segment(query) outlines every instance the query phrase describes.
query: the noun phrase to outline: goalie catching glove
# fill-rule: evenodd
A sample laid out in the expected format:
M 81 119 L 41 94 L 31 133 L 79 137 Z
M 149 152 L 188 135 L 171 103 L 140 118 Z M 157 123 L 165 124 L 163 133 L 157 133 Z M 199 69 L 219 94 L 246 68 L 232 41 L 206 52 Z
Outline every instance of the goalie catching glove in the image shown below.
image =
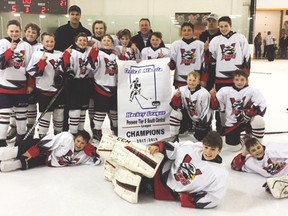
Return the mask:
M 283 198 L 288 197 L 288 176 L 280 176 L 282 177 L 277 177 L 269 178 L 267 179 L 265 184 L 262 186 L 265 187 L 265 190 L 273 195 L 273 197 L 279 199 L 279 198 Z

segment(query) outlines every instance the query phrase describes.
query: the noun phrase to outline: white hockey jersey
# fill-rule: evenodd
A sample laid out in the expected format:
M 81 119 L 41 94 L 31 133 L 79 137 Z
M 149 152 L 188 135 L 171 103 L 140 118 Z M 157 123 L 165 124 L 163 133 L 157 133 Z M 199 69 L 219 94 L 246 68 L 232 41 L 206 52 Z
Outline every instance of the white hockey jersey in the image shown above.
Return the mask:
M 203 119 L 205 123 L 210 122 L 210 120 L 212 120 L 213 111 L 210 107 L 210 98 L 211 98 L 210 94 L 206 89 L 202 87 L 198 87 L 194 92 L 191 92 L 188 87 L 189 86 L 181 86 L 183 87 L 179 87 L 179 91 L 181 92 L 182 106 L 186 109 L 188 114 L 193 121 L 196 122 L 203 121 Z
M 155 59 L 167 57 L 170 57 L 170 53 L 168 48 L 166 47 L 161 47 L 157 49 L 156 50 L 151 47 L 146 47 L 142 49 L 141 54 L 141 59 L 144 60 Z M 163 57 L 158 57 L 161 55 L 163 55 Z
M 26 68 L 30 60 L 32 53 L 32 47 L 27 42 L 20 40 L 19 41 L 16 48 L 13 53 L 11 50 L 11 43 L 8 37 L 0 40 L 0 93 L 15 94 L 27 94 L 27 85 Z
M 55 74 L 59 73 L 60 60 L 62 56 L 62 52 L 54 50 L 53 52 L 45 52 L 44 50 L 40 50 L 34 52 L 30 61 L 26 69 L 27 71 L 30 75 L 35 77 L 36 87 L 37 88 L 44 91 L 54 92 L 57 91 L 57 87 L 56 89 L 54 85 L 54 80 Z M 43 55 L 43 52 L 47 58 L 45 62 L 41 59 Z M 46 64 L 43 71 L 39 71 L 43 69 L 38 65 L 41 64 Z
M 119 55 L 119 59 L 122 60 L 133 60 L 140 59 L 140 53 L 138 49 L 137 52 L 133 52 L 135 51 L 130 47 L 126 47 L 126 50 L 124 54 L 123 51 L 123 46 L 119 45 L 115 47 L 117 48 L 116 49 Z
M 242 69 L 246 68 L 250 73 L 250 56 L 249 45 L 247 40 L 244 35 L 237 33 L 230 32 L 232 33 L 227 37 L 220 35 L 213 38 L 209 44 L 209 51 L 212 59 L 211 60 L 212 62 L 216 62 L 216 79 L 233 79 L 233 73 L 238 69 Z
M 181 142 L 179 143 L 175 141 L 173 150 L 166 149 L 166 154 L 169 159 L 168 164 L 172 162 L 171 167 L 165 164 L 163 169 L 170 169 L 167 181 L 167 184 L 169 188 L 176 192 L 184 192 L 188 193 L 203 192 L 207 192 L 207 195 L 197 201 L 197 203 L 208 203 L 207 208 L 210 205 L 215 206 L 219 204 L 225 194 L 228 183 L 228 172 L 223 165 L 214 162 L 202 160 L 203 147 L 201 142 L 195 143 L 190 141 Z
M 118 66 L 117 64 L 118 56 L 113 53 L 112 50 L 104 50 L 100 49 L 98 55 L 96 69 L 94 73 L 94 81 L 96 84 L 96 91 L 100 93 L 101 94 L 106 94 L 104 93 L 111 94 L 116 94 L 117 90 L 118 74 Z
M 182 40 L 177 40 L 171 44 L 170 51 L 170 58 L 176 63 L 176 67 L 174 75 L 174 86 L 176 82 L 182 83 L 182 85 L 186 85 L 187 75 L 189 72 L 193 71 L 197 71 L 201 72 L 203 66 L 204 60 L 204 45 L 203 41 L 195 40 L 189 44 L 188 44 Z M 175 85 L 178 86 L 180 85 Z
M 68 51 L 64 51 L 63 56 L 64 61 L 65 63 L 63 68 L 62 66 L 62 71 L 66 72 L 70 72 L 73 71 L 74 75 L 73 74 L 74 78 L 87 78 L 90 73 L 92 72 L 95 67 L 95 63 L 92 64 L 91 59 L 89 56 L 90 52 L 92 48 L 90 47 L 85 48 L 87 49 L 81 49 L 75 46 L 74 46 L 72 50 L 72 52 L 69 59 L 65 59 L 70 54 L 66 55 Z
M 94 160 L 96 159 L 87 155 L 86 155 L 84 151 L 75 152 L 74 149 L 74 137 L 71 133 L 67 132 L 61 132 L 61 133 L 57 135 L 49 134 L 44 137 L 39 143 L 40 148 L 44 148 L 50 152 L 50 154 L 48 154 L 47 161 L 48 165 L 55 167 L 61 167 L 79 164 L 96 165 L 100 164 L 100 159 Z
M 271 142 L 266 145 L 265 149 L 265 153 L 264 157 L 260 160 L 252 157 L 250 155 L 246 157 L 244 164 L 242 167 L 242 171 L 259 174 L 264 177 L 272 177 L 288 175 L 288 143 L 275 143 Z
M 222 87 L 216 94 L 217 99 L 220 107 L 220 111 L 225 112 L 225 116 L 226 120 L 225 125 L 228 127 L 234 126 L 233 125 L 238 122 L 241 122 L 240 118 L 242 117 L 242 112 L 249 109 L 253 108 L 257 113 L 259 115 L 263 116 L 265 112 L 267 107 L 265 98 L 259 90 L 255 88 L 247 86 L 240 90 L 236 89 L 236 87 L 232 86 L 228 86 L 226 87 Z

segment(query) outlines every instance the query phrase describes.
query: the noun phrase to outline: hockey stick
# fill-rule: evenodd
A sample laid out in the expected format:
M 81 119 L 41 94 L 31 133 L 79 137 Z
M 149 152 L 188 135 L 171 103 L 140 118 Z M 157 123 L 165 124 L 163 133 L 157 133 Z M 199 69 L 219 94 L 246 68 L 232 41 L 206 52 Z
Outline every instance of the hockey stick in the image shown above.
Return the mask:
M 24 140 L 26 140 L 35 128 L 39 122 L 48 111 L 53 104 L 64 88 L 64 86 L 62 86 L 54 96 L 49 103 L 44 111 L 45 112 L 42 112 L 38 119 L 34 122 L 33 126 L 31 127 L 29 131 L 28 131 L 23 139 Z
M 141 96 L 146 100 L 148 100 L 148 98 L 147 98 L 140 93 L 138 94 Z
M 264 132 L 264 134 L 270 135 L 275 134 L 279 134 L 288 133 L 288 131 L 276 131 L 272 132 Z
M 275 131 L 271 132 L 264 132 L 264 135 L 268 135 L 279 134 L 283 134 L 288 133 L 288 131 Z M 241 136 L 244 136 L 246 134 L 241 133 Z

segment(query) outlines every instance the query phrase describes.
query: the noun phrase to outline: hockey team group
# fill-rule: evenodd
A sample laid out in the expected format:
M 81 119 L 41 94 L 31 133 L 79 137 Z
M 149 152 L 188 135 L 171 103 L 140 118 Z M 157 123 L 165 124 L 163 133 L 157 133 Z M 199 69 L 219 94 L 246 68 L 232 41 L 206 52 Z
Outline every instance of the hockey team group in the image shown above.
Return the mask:
M 40 27 L 33 23 L 27 24 L 24 29 L 25 37 L 21 37 L 21 27 L 18 20 L 10 20 L 7 24 L 7 37 L 0 40 L 0 169 L 2 173 L 20 169 L 25 170 L 39 166 L 63 167 L 80 164 L 97 165 L 104 163 L 104 175 L 106 180 L 111 181 L 115 192 L 128 202 L 137 203 L 139 193 L 147 191 L 153 192 L 156 200 L 179 200 L 182 207 L 197 208 L 213 208 L 220 204 L 225 195 L 228 183 L 229 172 L 222 164 L 221 152 L 224 148 L 236 154 L 230 165 L 233 170 L 258 174 L 264 177 L 265 189 L 276 198 L 288 197 L 288 145 L 276 143 L 262 144 L 265 131 L 265 122 L 266 100 L 259 90 L 248 85 L 251 57 L 247 40 L 244 35 L 232 31 L 232 22 L 228 15 L 219 18 L 215 13 L 206 16 L 207 30 L 201 33 L 198 39 L 194 37 L 194 24 L 185 21 L 181 26 L 181 39 L 174 41 L 169 48 L 165 47 L 161 32 L 152 32 L 149 19 L 143 17 L 139 22 L 139 33 L 132 37 L 128 29 L 119 30 L 117 36 L 106 34 L 107 27 L 104 21 L 96 20 L 92 26 L 92 33 L 80 24 L 81 10 L 78 6 L 74 5 L 69 8 L 69 22 L 56 30 L 55 34 L 45 32 L 41 34 L 41 43 L 37 41 L 40 34 Z M 117 87 L 118 61 L 137 61 L 170 57 L 169 67 L 174 74 L 175 93 L 167 106 L 171 106 L 170 123 L 170 138 L 147 145 L 141 144 L 118 136 Z M 109 118 L 112 134 L 102 134 L 102 127 L 107 114 Z M 134 90 L 130 98 L 130 102 L 141 93 L 141 85 L 136 82 L 131 84 Z M 85 117 L 88 110 L 92 135 L 84 129 Z M 181 140 L 181 135 L 188 131 L 194 133 L 190 140 Z M 212 120 L 214 116 L 216 120 L 216 131 L 212 131 Z M 92 137 L 99 142 L 97 147 L 91 143 Z M 48 133 L 50 125 L 53 125 L 54 134 Z M 34 134 L 36 128 L 39 136 Z

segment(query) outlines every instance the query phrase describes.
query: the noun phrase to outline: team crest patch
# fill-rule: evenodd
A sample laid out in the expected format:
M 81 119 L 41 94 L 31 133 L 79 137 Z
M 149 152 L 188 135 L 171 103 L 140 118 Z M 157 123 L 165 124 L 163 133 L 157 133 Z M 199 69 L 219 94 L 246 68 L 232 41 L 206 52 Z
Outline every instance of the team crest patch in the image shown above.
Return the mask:
M 174 174 L 176 181 L 180 181 L 183 185 L 187 185 L 188 184 L 195 179 L 197 175 L 201 175 L 202 173 L 200 169 L 196 168 L 194 164 L 191 163 L 192 159 L 188 154 L 184 157 L 182 164 L 181 162 L 180 166 L 177 171 L 176 174 Z

